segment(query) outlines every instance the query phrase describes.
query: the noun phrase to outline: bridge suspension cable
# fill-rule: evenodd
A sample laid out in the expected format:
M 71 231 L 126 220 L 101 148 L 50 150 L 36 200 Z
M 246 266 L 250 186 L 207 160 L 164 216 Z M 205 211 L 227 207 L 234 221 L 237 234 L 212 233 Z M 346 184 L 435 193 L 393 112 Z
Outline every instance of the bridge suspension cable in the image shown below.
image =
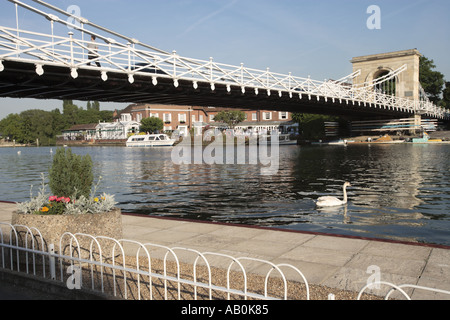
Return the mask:
M 37 4 L 41 5 L 66 18 L 61 18 L 56 15 L 36 8 L 19 0 L 7 0 L 14 4 L 39 15 L 50 21 L 52 29 L 51 35 L 32 31 L 20 30 L 18 22 L 16 28 L 0 27 L 0 73 L 4 70 L 3 61 L 17 61 L 36 65 L 36 73 L 40 76 L 44 74 L 47 66 L 64 67 L 69 68 L 74 79 L 78 77 L 78 70 L 98 71 L 103 81 L 107 81 L 109 73 L 119 73 L 127 75 L 129 82 L 133 83 L 136 76 L 148 80 L 156 87 L 161 79 L 173 81 L 174 87 L 178 87 L 181 81 L 191 83 L 194 90 L 198 89 L 200 84 L 207 84 L 213 93 L 218 85 L 225 87 L 229 93 L 237 89 L 243 95 L 252 93 L 256 96 L 263 94 L 268 95 L 287 96 L 291 99 L 323 100 L 341 104 L 351 104 L 361 106 L 379 106 L 388 110 L 395 110 L 406 113 L 423 113 L 440 118 L 449 118 L 450 114 L 442 108 L 437 107 L 428 101 L 415 101 L 372 90 L 376 86 L 396 78 L 402 72 L 406 70 L 406 66 L 390 72 L 373 82 L 360 85 L 351 84 L 352 80 L 360 74 L 360 70 L 338 80 L 318 81 L 306 78 L 272 72 L 269 68 L 265 70 L 251 69 L 243 65 L 235 66 L 215 62 L 212 57 L 207 61 L 184 57 L 175 52 L 169 53 L 93 23 L 86 19 L 67 12 L 41 0 L 32 0 Z M 67 36 L 55 35 L 53 31 L 54 22 L 81 32 L 81 41 L 72 31 Z M 97 44 L 98 48 L 95 52 L 89 47 L 90 41 L 84 39 L 84 33 L 93 35 L 105 42 Z M 80 24 L 70 23 L 75 18 Z M 114 37 L 126 41 L 126 43 L 113 39 Z M 98 65 L 91 66 L 91 62 Z M 91 30 L 85 26 L 95 29 Z
M 77 16 L 57 7 L 43 1 L 39 0 L 32 0 L 35 2 L 66 16 L 74 19 L 79 20 L 82 25 L 88 25 L 92 27 L 103 31 L 128 41 L 131 43 L 140 45 L 149 49 L 166 54 L 170 53 L 141 42 L 137 39 L 126 36 L 111 30 L 96 24 L 92 22 L 85 18 Z M 8 1 L 19 2 L 15 0 L 10 0 Z M 62 22 L 68 24 L 68 21 L 64 21 Z

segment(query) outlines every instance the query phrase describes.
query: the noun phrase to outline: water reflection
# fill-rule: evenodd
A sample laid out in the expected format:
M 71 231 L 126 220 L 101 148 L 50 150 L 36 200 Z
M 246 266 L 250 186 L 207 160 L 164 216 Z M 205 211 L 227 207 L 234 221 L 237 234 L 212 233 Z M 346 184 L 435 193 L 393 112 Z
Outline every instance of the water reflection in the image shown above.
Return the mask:
M 312 231 L 450 244 L 448 233 L 450 216 L 450 169 L 448 159 L 450 155 L 450 146 L 444 145 L 348 145 L 350 146 L 310 147 L 284 146 L 280 148 L 280 169 L 274 176 L 261 176 L 261 165 L 221 165 L 191 164 L 174 165 L 171 159 L 171 149 L 131 149 L 114 147 L 96 148 L 73 148 L 74 153 L 91 155 L 95 164 L 94 170 L 97 176 L 102 176 L 101 190 L 115 195 L 122 210 L 153 215 L 165 215 L 201 220 L 249 224 Z M 0 184 L 1 200 L 21 201 L 29 195 L 30 185 L 34 183 L 36 192 L 40 182 L 40 172 L 47 172 L 53 156 L 47 148 L 22 149 L 22 154 L 18 156 L 17 149 L 0 149 Z M 353 183 L 349 190 L 349 204 L 343 207 L 318 210 L 315 205 L 315 199 L 324 195 L 342 196 L 342 186 L 345 180 Z

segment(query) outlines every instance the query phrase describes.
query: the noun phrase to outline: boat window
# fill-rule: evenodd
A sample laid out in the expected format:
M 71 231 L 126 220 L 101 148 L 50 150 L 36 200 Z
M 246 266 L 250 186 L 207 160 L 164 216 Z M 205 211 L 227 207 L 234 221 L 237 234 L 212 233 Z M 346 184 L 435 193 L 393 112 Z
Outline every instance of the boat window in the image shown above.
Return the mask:
M 132 141 L 144 141 L 144 138 L 133 138 Z
M 154 141 L 155 139 L 154 135 L 153 137 L 152 135 L 151 138 L 150 136 L 148 140 L 150 141 Z
M 163 135 L 161 135 L 159 136 L 160 140 L 165 140 L 165 136 Z

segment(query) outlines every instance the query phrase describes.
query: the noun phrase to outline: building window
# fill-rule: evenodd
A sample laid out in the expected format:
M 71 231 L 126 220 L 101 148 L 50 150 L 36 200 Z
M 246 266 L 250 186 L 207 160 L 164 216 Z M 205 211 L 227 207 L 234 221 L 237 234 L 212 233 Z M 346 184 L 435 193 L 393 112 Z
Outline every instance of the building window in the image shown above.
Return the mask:
M 164 131 L 172 131 L 172 127 L 170 126 L 164 126 Z
M 272 112 L 264 112 L 263 115 L 263 119 L 266 120 L 271 120 L 272 118 Z
M 288 118 L 288 112 L 279 112 L 279 120 L 287 120 Z
M 212 115 L 211 113 L 210 118 L 210 122 L 214 122 L 215 115 Z
M 252 113 L 252 121 L 257 121 L 258 119 L 257 120 L 258 116 L 257 118 L 257 113 Z
M 159 114 L 157 113 L 151 113 L 150 116 L 151 117 L 159 118 Z
M 131 116 L 131 114 L 121 114 L 121 121 L 127 122 L 132 121 Z
M 192 115 L 192 123 L 195 123 L 196 121 L 196 116 L 194 115 Z
M 186 123 L 186 114 L 179 114 L 178 117 L 180 123 Z
M 171 121 L 171 114 L 165 113 L 164 116 L 164 122 L 166 123 L 170 123 Z
M 199 122 L 203 122 L 204 120 L 203 119 L 203 115 L 199 115 Z

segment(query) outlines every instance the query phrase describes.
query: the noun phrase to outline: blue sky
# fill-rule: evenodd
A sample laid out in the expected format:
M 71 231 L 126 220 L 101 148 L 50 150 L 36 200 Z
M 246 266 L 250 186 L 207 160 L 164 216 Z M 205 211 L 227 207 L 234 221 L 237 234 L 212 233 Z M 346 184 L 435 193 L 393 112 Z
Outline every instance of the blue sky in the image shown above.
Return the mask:
M 243 63 L 248 67 L 265 70 L 268 66 L 273 72 L 286 73 L 321 80 L 331 78 L 340 78 L 352 72 L 351 59 L 357 56 L 416 48 L 425 56 L 434 60 L 438 70 L 450 81 L 450 1 L 445 0 L 244 0 L 61 0 L 46 1 L 64 9 L 76 4 L 81 10 L 81 15 L 93 22 L 166 51 L 176 50 L 180 55 L 205 60 L 212 56 L 215 61 L 235 65 Z M 0 98 L 0 119 L 11 113 L 19 113 L 24 110 L 35 108 L 46 110 L 61 108 L 63 102 Z M 49 24 L 46 20 L 20 8 L 19 19 L 21 27 L 50 31 Z M 15 27 L 15 10 L 13 4 L 5 0 L 1 0 L 0 24 Z M 369 30 L 366 23 L 370 15 L 366 10 L 372 4 L 381 8 L 381 30 Z M 102 104 L 102 109 L 124 108 L 124 104 Z M 28 0 L 23 0 L 28 3 L 41 7 Z M 80 102 L 78 106 L 86 106 Z

